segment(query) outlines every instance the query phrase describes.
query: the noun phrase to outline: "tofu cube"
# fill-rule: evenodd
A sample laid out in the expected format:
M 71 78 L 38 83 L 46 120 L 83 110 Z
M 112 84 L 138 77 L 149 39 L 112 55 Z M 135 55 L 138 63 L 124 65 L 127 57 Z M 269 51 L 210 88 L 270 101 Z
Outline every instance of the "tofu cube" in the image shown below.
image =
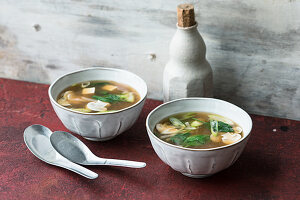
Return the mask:
M 90 87 L 92 88 L 86 88 L 82 89 L 82 94 L 94 94 L 95 92 L 95 87 Z
M 104 90 L 109 91 L 113 91 L 117 89 L 117 86 L 111 85 L 106 85 L 101 88 Z

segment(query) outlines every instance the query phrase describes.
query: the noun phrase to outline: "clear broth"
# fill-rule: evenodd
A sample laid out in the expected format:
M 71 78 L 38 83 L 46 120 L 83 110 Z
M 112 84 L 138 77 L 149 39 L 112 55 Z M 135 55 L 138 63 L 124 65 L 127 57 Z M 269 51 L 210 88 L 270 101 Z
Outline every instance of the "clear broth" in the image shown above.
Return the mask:
M 180 113 L 166 117 L 157 124 L 165 124 L 173 126 L 169 119 L 171 118 L 169 117 L 174 117 L 178 119 L 184 123 L 189 122 L 190 125 L 195 120 L 191 118 L 196 118 L 204 122 L 209 122 L 209 115 L 215 115 L 214 113 L 198 112 L 183 112 L 185 113 Z M 206 149 L 224 146 L 227 145 L 222 142 L 213 142 L 211 139 L 204 144 L 203 144 L 196 146 L 192 146 L 186 148 Z M 193 130 L 189 132 L 191 136 L 196 135 L 211 135 L 211 130 L 205 125 L 201 125 L 195 130 Z M 154 133 L 157 137 L 166 142 L 172 144 L 179 146 L 183 146 L 181 145 L 176 144 L 170 139 L 171 137 L 162 138 L 166 136 L 166 134 L 162 134 L 158 131 L 156 127 L 154 129 Z M 190 118 L 182 120 L 187 113 L 194 113 L 194 116 Z M 232 128 L 239 127 L 241 127 L 239 125 L 231 120 L 229 120 L 233 123 Z M 243 137 L 243 132 L 239 133 L 241 136 L 242 139 Z M 226 132 L 220 132 L 220 134 L 224 134 Z
M 74 92 L 75 95 L 79 97 L 85 97 L 93 99 L 93 96 L 100 96 L 102 97 L 106 95 L 111 94 L 119 95 L 127 92 L 132 93 L 134 97 L 134 101 L 132 102 L 126 102 L 122 101 L 118 102 L 110 102 L 110 106 L 108 107 L 106 112 L 120 110 L 128 107 L 133 105 L 139 101 L 140 100 L 140 96 L 138 92 L 133 88 L 128 85 L 121 83 L 120 83 L 113 81 L 109 81 L 93 80 L 91 81 L 81 82 L 68 87 L 63 90 L 58 96 L 57 101 L 64 96 L 65 92 L 70 91 Z M 80 103 L 72 104 L 64 107 L 74 110 L 80 111 L 80 109 L 85 109 L 87 104 L 87 102 L 82 102 Z M 82 83 L 87 83 L 85 82 L 90 82 L 90 86 L 84 87 L 87 88 L 95 87 L 95 92 L 92 94 L 82 94 Z M 118 88 L 112 91 L 109 91 L 102 89 L 104 85 L 112 85 L 117 87 Z M 98 111 L 90 111 L 90 113 L 98 113 Z M 106 83 L 108 84 L 101 85 L 101 83 Z

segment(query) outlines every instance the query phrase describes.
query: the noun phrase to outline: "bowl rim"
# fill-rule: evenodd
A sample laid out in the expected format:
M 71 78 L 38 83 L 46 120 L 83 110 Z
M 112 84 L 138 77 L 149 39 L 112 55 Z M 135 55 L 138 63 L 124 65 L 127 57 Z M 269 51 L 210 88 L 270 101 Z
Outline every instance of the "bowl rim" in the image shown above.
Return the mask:
M 211 151 L 220 150 L 237 145 L 245 140 L 250 137 L 251 132 L 253 124 L 252 120 L 250 116 L 246 111 L 232 103 L 222 100 L 214 98 L 198 97 L 191 97 L 187 98 L 183 98 L 177 99 L 170 101 L 164 103 L 158 106 L 149 113 L 146 119 L 146 126 L 149 137 L 150 135 L 154 138 L 159 142 L 171 147 L 173 147 L 179 149 L 191 151 Z M 168 104 L 173 103 L 179 101 L 185 101 L 188 100 L 205 100 L 218 101 L 224 103 L 230 104 L 242 110 L 242 112 L 244 112 L 248 118 L 250 123 L 250 128 L 249 132 L 246 137 L 243 137 L 238 141 L 232 144 L 222 146 L 218 147 L 203 149 L 189 148 L 183 147 L 168 143 L 162 140 L 155 135 L 152 131 L 149 126 L 149 119 L 153 113 L 162 107 Z
M 67 73 L 59 77 L 52 82 L 48 89 L 48 95 L 50 99 L 50 100 L 54 105 L 67 111 L 72 112 L 77 114 L 88 115 L 101 115 L 114 114 L 122 112 L 130 109 L 137 106 L 143 102 L 146 98 L 147 97 L 148 89 L 146 82 L 140 77 L 134 73 L 123 69 L 111 68 L 106 67 L 102 67 L 98 66 L 100 67 L 92 67 L 78 70 Z M 116 71 L 129 73 L 133 75 L 138 79 L 144 83 L 145 87 L 145 95 L 142 97 L 141 97 L 139 101 L 132 105 L 128 107 L 118 110 L 110 112 L 96 113 L 85 113 L 69 109 L 57 103 L 54 99 L 51 93 L 51 91 L 54 85 L 60 80 L 68 76 L 70 76 L 74 74 L 79 73 L 86 71 L 90 71 L 88 70 L 101 70 Z M 132 87 L 135 89 L 134 87 L 130 85 Z

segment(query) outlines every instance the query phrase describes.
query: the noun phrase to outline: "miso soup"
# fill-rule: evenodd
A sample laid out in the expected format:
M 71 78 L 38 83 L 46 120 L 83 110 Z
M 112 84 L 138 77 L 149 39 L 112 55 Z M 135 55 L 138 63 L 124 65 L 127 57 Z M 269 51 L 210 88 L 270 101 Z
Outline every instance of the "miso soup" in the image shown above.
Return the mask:
M 119 110 L 133 105 L 139 101 L 140 97 L 137 91 L 133 88 L 125 84 L 120 83 L 112 81 L 106 81 L 95 80 L 91 81 L 81 82 L 68 87 L 65 89 L 58 95 L 57 102 L 61 105 L 72 110 L 81 112 L 86 113 L 98 113 L 109 112 Z
M 213 148 L 228 145 L 236 142 L 240 140 L 243 136 L 243 131 L 241 127 L 236 123 L 229 119 L 222 116 L 210 113 L 200 112 L 190 112 L 188 113 L 181 113 L 170 116 L 162 120 L 155 126 L 154 133 L 157 137 L 168 143 L 183 147 L 192 148 L 202 149 Z

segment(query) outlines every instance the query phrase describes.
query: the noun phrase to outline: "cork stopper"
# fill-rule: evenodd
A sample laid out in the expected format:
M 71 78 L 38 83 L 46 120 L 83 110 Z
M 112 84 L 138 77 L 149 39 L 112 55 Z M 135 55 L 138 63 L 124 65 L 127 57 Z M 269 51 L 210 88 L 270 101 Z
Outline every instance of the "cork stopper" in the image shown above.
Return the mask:
M 196 24 L 195 20 L 194 7 L 193 5 L 189 4 L 181 4 L 177 6 L 177 10 L 178 24 L 179 27 L 190 27 Z

